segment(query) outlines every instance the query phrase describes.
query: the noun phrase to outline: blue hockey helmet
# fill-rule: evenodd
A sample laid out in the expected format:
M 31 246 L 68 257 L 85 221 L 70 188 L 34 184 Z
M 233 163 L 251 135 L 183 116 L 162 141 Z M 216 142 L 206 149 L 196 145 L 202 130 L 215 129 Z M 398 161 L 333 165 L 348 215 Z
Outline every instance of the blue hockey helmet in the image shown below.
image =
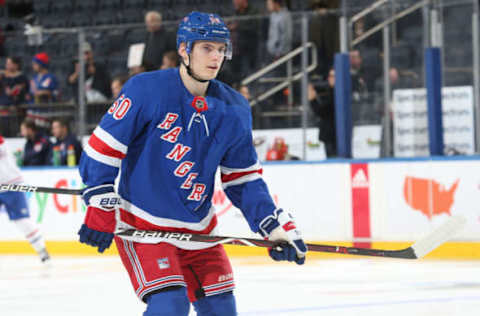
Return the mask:
M 195 41 L 203 40 L 208 41 L 221 42 L 226 44 L 226 48 L 225 57 L 230 60 L 232 57 L 232 47 L 230 39 L 230 33 L 222 18 L 217 14 L 197 12 L 192 12 L 181 20 L 177 33 L 177 50 L 182 42 L 186 42 L 186 50 L 188 54 L 191 52 L 192 46 Z

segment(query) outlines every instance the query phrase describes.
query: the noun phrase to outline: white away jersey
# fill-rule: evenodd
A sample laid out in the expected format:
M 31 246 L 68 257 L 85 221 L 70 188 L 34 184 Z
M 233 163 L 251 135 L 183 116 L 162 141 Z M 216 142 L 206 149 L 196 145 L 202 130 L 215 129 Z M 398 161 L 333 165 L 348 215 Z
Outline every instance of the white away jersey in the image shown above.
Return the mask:
M 16 164 L 13 156 L 6 146 L 4 138 L 0 135 L 0 184 L 11 184 L 23 182 L 23 179 L 20 170 Z

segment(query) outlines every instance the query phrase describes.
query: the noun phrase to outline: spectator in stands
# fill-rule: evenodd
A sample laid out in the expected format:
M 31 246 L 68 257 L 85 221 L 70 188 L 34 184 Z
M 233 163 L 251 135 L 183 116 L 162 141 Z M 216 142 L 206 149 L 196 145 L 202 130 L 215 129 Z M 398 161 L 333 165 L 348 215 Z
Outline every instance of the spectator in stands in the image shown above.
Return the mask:
M 22 104 L 26 102 L 26 96 L 29 90 L 29 82 L 27 77 L 22 73 L 21 68 L 21 59 L 18 57 L 9 56 L 11 57 L 7 57 L 4 71 L 0 71 L 0 85 L 2 88 L 0 95 L 3 95 L 2 101 L 0 101 L 0 105 L 17 105 Z
M 398 89 L 417 88 L 419 83 L 419 76 L 415 72 L 409 71 L 401 71 L 396 67 L 391 67 L 389 71 L 389 75 L 390 85 L 391 90 Z M 375 93 L 383 98 L 384 80 L 382 76 L 375 81 Z
M 239 81 L 250 74 L 255 69 L 258 62 L 257 46 L 259 42 L 260 24 L 258 19 L 250 19 L 246 20 L 239 20 L 228 23 L 231 35 L 233 50 L 233 57 L 230 63 L 232 73 L 235 76 L 234 81 Z M 232 0 L 235 10 L 235 17 L 241 17 L 255 15 L 259 15 L 260 13 L 256 8 L 249 4 L 248 0 Z
M 39 103 L 52 102 L 56 101 L 59 94 L 58 82 L 56 76 L 48 70 L 49 64 L 49 57 L 44 51 L 35 55 L 32 60 L 32 67 L 35 74 L 33 78 L 30 83 L 30 91 L 33 96 L 35 103 Z
M 179 64 L 179 60 L 178 53 L 175 51 L 168 51 L 164 53 L 162 61 L 162 65 L 161 65 L 160 69 L 164 69 L 173 68 L 177 67 Z
M 114 77 L 111 84 L 111 90 L 113 99 L 119 98 L 121 90 L 124 84 L 128 79 L 128 76 L 126 75 L 119 75 L 115 77 Z
M 248 86 L 245 85 L 241 85 L 239 91 L 241 95 L 242 93 L 242 97 L 243 96 L 248 100 L 250 100 L 251 97 Z
M 292 18 L 290 13 L 285 5 L 285 0 L 266 0 L 267 8 L 270 13 L 267 46 L 267 50 L 273 60 L 277 59 L 288 52 L 292 49 L 292 35 L 293 31 L 292 26 Z
M 313 84 L 309 84 L 308 91 L 308 96 L 312 110 L 319 117 L 319 132 L 318 137 L 321 142 L 323 142 L 325 147 L 327 158 L 335 157 L 337 156 L 336 143 L 335 111 L 334 87 L 335 85 L 335 73 L 334 69 L 330 69 L 327 79 L 327 83 L 325 86 L 323 83 L 315 87 Z
M 52 136 L 56 137 L 56 141 L 52 147 L 52 152 L 55 151 L 59 154 L 59 165 L 66 165 L 71 166 L 78 165 L 82 151 L 82 146 L 80 142 L 74 134 L 70 130 L 69 125 L 66 119 L 62 118 L 57 118 L 52 121 L 51 130 Z
M 352 96 L 353 101 L 358 101 L 364 93 L 368 93 L 368 90 L 366 82 L 364 78 L 364 74 L 362 65 L 363 61 L 360 51 L 356 49 L 349 52 L 350 62 L 350 70 L 352 85 Z
M 350 65 L 351 69 L 351 73 L 352 75 L 356 75 L 361 74 L 362 70 L 363 72 L 362 65 L 363 60 L 359 50 L 358 49 L 354 49 L 349 52 Z
M 353 24 L 352 37 L 355 38 L 362 36 L 373 27 L 377 25 L 381 22 L 383 18 L 379 19 L 381 15 L 375 14 L 367 14 L 359 19 Z M 362 42 L 362 47 L 382 47 L 382 32 L 376 32 L 365 38 Z
M 102 102 L 111 99 L 110 74 L 104 65 L 95 61 L 91 45 L 87 42 L 84 42 L 83 50 L 85 63 L 85 94 L 87 102 Z M 74 96 L 78 98 L 78 90 L 79 64 L 78 60 L 74 60 L 73 65 L 73 69 L 71 73 L 68 77 L 68 84 L 72 87 Z
M 26 96 L 28 95 L 29 87 L 29 82 L 26 76 L 21 71 L 21 60 L 17 57 L 9 57 L 6 59 L 5 70 L 0 70 L 0 132 L 5 136 L 15 136 L 18 132 L 18 127 L 23 119 L 25 113 L 24 109 L 19 107 L 18 105 L 26 103 Z
M 176 51 L 176 39 L 174 35 L 166 30 L 162 27 L 162 14 L 156 11 L 148 11 L 145 16 L 145 23 L 148 34 L 147 35 L 143 57 L 143 65 L 151 65 L 153 69 L 159 69 L 162 64 L 162 60 L 164 53 L 171 50 Z M 148 72 L 151 69 L 147 69 Z
M 329 13 L 328 10 L 334 10 L 339 8 L 339 0 L 310 0 L 310 7 L 314 13 L 310 19 L 309 32 L 309 40 L 315 43 L 317 50 L 317 58 L 318 64 L 317 73 L 323 78 L 327 78 L 330 68 L 334 61 L 334 56 L 339 50 L 339 29 L 338 14 L 334 13 Z
M 51 144 L 47 136 L 43 135 L 38 129 L 34 122 L 34 121 L 27 119 L 21 123 L 20 130 L 21 134 L 26 140 L 23 153 L 23 166 L 35 166 L 50 165 L 49 157 L 50 159 Z

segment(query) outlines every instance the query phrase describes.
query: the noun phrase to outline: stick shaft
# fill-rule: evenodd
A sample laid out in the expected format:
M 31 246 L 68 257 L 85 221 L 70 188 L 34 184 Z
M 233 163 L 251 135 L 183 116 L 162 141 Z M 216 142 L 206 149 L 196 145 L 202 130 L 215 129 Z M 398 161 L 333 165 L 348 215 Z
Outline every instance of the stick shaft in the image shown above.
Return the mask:
M 81 195 L 82 193 L 82 189 L 69 189 L 61 188 L 43 187 L 21 184 L 0 184 L 0 192 L 8 191 L 19 192 L 38 192 L 58 194 Z
M 189 233 L 180 233 L 161 231 L 148 231 L 142 230 L 128 229 L 116 232 L 116 236 L 130 238 L 133 240 L 147 240 L 159 242 L 171 240 L 223 244 L 241 245 L 246 246 L 266 247 L 268 248 L 278 246 L 278 242 L 260 239 L 232 237 L 226 236 L 213 236 Z M 417 258 L 411 248 L 399 250 L 386 250 L 348 247 L 333 245 L 311 244 L 307 244 L 308 251 L 315 252 L 322 252 L 343 254 L 367 256 L 413 259 Z

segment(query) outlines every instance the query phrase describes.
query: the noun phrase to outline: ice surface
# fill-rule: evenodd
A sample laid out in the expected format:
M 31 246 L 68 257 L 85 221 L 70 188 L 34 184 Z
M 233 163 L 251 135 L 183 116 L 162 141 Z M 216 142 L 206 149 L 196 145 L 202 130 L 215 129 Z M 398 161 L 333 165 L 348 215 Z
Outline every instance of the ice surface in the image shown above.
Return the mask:
M 273 262 L 266 258 L 232 259 L 237 287 L 235 294 L 239 315 L 279 315 L 284 316 L 314 315 L 383 316 L 446 315 L 453 316 L 480 315 L 480 261 L 445 261 L 385 259 L 377 258 L 310 260 L 303 266 Z M 146 306 L 136 298 L 119 258 L 114 256 L 82 257 L 53 257 L 51 268 L 43 267 L 36 256 L 0 256 L 0 315 L 5 316 L 66 316 L 142 315 Z

